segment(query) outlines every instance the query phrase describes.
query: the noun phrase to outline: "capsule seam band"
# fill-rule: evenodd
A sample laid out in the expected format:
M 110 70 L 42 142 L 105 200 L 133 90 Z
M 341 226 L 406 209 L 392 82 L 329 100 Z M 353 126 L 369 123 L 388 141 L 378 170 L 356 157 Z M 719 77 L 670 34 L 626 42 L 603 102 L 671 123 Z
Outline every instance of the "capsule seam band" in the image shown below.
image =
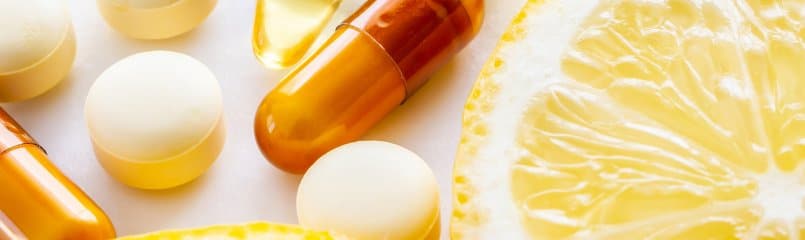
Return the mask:
M 40 145 L 36 143 L 20 143 L 22 144 L 15 145 L 7 148 L 0 151 L 0 155 L 4 155 L 9 152 L 17 149 L 21 148 L 26 145 L 32 145 L 38 148 L 43 151 L 44 154 L 47 155 L 47 151 Z
M 383 50 L 383 53 L 387 56 L 390 61 L 394 63 L 394 67 L 399 74 L 405 91 L 405 95 L 403 99 L 400 104 L 405 103 L 411 94 L 409 92 L 409 88 L 407 85 L 407 79 L 400 68 L 398 63 L 394 59 L 388 52 L 385 47 L 370 34 L 362 29 L 352 25 L 348 23 L 340 23 L 335 29 L 339 29 L 342 27 L 346 27 L 350 29 L 354 30 L 367 37 L 379 47 Z

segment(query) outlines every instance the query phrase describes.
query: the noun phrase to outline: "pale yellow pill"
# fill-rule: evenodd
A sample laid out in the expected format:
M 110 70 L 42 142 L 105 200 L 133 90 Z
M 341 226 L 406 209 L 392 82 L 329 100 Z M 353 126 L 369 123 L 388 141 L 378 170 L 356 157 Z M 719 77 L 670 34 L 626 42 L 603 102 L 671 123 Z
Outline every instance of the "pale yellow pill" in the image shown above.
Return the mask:
M 210 13 L 215 7 L 217 0 L 97 0 L 98 7 L 102 15 L 111 26 L 117 30 L 131 37 L 141 39 L 163 39 L 173 37 L 187 32 L 193 29 L 201 23 Z
M 432 232 L 439 232 L 436 228 L 439 217 L 439 200 L 437 183 L 432 172 L 425 162 L 414 153 L 400 146 L 391 143 L 379 141 L 360 141 L 341 146 L 329 152 L 316 161 L 303 177 L 298 190 L 297 201 L 297 210 L 299 223 L 309 228 L 335 231 L 346 235 L 353 239 L 403 239 L 407 240 L 424 239 Z
M 70 71 L 74 59 L 76 46 L 70 18 L 64 1 L 58 0 L 0 0 L 0 102 L 24 100 L 40 95 L 57 85 Z
M 85 113 L 91 139 L 99 162 L 113 177 L 130 186 L 147 189 L 165 189 L 186 183 L 201 175 L 215 160 L 223 147 L 225 135 L 222 113 L 222 100 L 221 91 L 214 75 L 204 64 L 187 55 L 166 51 L 152 51 L 133 55 L 116 62 L 101 74 L 90 89 L 86 100 Z

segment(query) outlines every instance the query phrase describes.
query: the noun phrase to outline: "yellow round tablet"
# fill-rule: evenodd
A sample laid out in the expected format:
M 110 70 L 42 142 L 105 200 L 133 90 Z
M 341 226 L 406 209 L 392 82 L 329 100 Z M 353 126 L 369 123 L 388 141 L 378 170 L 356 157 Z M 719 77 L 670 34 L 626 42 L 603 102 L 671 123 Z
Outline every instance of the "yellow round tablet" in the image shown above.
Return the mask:
M 27 1 L 9 0 L 0 0 L 0 102 L 6 102 L 24 100 L 40 95 L 57 85 L 69 72 L 74 60 L 76 45 L 70 18 L 64 1 L 55 0 L 31 0 Z
M 131 37 L 141 39 L 163 39 L 173 37 L 188 32 L 200 24 L 210 13 L 215 7 L 217 0 L 97 0 L 97 4 L 102 16 L 106 19 L 107 23 L 117 30 Z
M 432 231 L 438 231 L 439 209 L 438 186 L 434 175 L 425 162 L 414 153 L 400 146 L 391 143 L 379 141 L 359 141 L 338 147 L 324 155 L 314 163 L 304 176 L 299 186 L 297 198 L 297 211 L 299 223 L 306 227 L 337 232 L 344 234 L 352 239 L 425 239 Z
M 186 183 L 200 176 L 214 162 L 223 147 L 225 136 L 223 120 L 221 91 L 215 76 L 204 64 L 189 56 L 180 53 L 165 51 L 150 51 L 129 56 L 112 65 L 101 74 L 90 89 L 85 103 L 85 115 L 94 149 L 99 162 L 113 177 L 130 186 L 147 189 L 165 189 Z

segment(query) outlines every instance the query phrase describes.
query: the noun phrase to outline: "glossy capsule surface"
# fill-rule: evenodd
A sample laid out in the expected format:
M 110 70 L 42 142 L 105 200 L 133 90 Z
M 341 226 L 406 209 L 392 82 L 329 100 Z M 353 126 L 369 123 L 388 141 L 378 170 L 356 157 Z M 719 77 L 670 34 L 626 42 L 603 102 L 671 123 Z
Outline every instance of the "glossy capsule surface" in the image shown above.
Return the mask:
M 35 143 L 1 108 L 0 111 L 0 158 L 0 210 L 30 239 L 108 239 L 115 236 L 114 228 L 107 217 L 97 205 L 50 162 L 44 150 Z
M 22 233 L 10 219 L 0 210 L 0 240 L 22 240 L 26 238 Z
M 315 160 L 328 151 L 343 144 L 356 140 L 426 82 L 429 76 L 467 44 L 477 33 L 482 18 L 483 0 L 379 0 L 369 1 L 340 26 L 318 51 L 289 73 L 264 99 L 259 107 L 255 121 L 255 133 L 258 144 L 264 155 L 277 167 L 291 173 L 304 173 Z
M 253 33 L 253 50 L 256 57 L 267 67 L 277 69 L 287 68 L 297 63 L 306 54 L 317 38 L 340 4 L 342 0 L 258 0 L 256 10 Z

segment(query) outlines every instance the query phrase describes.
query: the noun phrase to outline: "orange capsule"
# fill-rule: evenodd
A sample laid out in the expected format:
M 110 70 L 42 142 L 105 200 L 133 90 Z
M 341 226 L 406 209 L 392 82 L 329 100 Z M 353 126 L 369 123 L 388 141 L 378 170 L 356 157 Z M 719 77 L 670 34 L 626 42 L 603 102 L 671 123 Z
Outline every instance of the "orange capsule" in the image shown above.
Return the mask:
M 292 173 L 304 173 L 316 159 L 333 148 L 358 139 L 374 125 L 426 82 L 429 76 L 471 41 L 478 31 L 483 17 L 483 0 L 376 0 L 368 2 L 336 29 L 335 33 L 326 41 L 320 49 L 293 70 L 265 97 L 258 110 L 255 121 L 255 133 L 258 144 L 266 158 L 279 168 Z
M 45 152 L 4 110 L 0 109 L 0 158 L 0 209 L 29 239 L 80 239 L 84 240 L 101 239 L 107 239 L 115 237 L 115 232 L 112 225 L 107 217 L 98 206 L 56 168 L 49 160 Z
M 10 219 L 9 220 L 1 210 L 0 213 L 0 240 L 20 240 L 27 239 Z

